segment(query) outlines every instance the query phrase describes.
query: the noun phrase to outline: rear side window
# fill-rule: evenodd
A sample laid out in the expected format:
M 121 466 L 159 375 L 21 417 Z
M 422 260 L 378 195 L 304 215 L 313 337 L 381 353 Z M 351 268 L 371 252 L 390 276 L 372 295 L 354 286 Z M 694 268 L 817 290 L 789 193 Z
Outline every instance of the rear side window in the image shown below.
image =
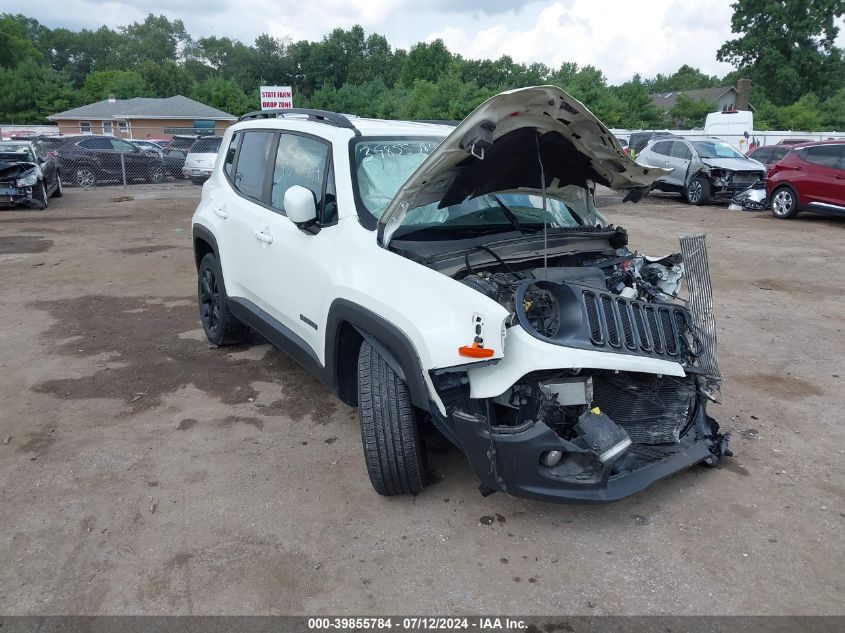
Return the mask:
M 781 160 L 791 151 L 787 148 L 773 148 L 772 151 L 771 163 L 775 163 Z
M 762 148 L 750 154 L 750 158 L 751 158 L 765 164 L 771 164 L 774 150 L 771 148 Z
M 668 156 L 670 153 L 672 142 L 670 141 L 661 141 L 654 144 L 651 151 L 655 153 Z
M 231 177 L 236 151 L 241 138 L 241 133 L 237 132 L 232 136 L 224 161 L 224 170 L 227 176 Z
M 281 134 L 275 160 L 272 186 L 271 203 L 273 207 L 284 212 L 283 200 L 285 192 L 292 186 L 299 185 L 311 190 L 317 203 L 319 215 L 322 205 L 323 191 L 328 163 L 329 145 L 308 137 L 292 134 Z
M 243 194 L 259 201 L 263 199 L 264 183 L 267 171 L 270 149 L 274 139 L 274 133 L 270 131 L 248 131 L 243 134 L 235 170 L 234 186 Z
M 218 137 L 214 137 L 210 138 L 203 138 L 196 141 L 191 147 L 190 152 L 193 153 L 217 153 L 221 144 L 222 138 Z
M 110 139 L 107 137 L 93 137 L 81 140 L 78 145 L 86 149 L 97 150 L 112 150 L 112 145 Z
M 843 145 L 825 145 L 806 148 L 804 157 L 806 161 L 815 164 L 826 167 L 838 169 L 842 169 L 840 157 L 841 157 Z

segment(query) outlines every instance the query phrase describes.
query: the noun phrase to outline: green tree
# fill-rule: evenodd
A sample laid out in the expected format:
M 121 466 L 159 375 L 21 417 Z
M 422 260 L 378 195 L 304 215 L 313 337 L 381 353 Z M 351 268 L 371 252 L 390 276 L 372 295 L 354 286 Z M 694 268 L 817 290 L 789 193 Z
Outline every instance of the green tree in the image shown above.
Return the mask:
M 653 104 L 650 92 L 638 74 L 630 80 L 613 89 L 614 93 L 624 105 L 624 110 L 617 126 L 631 129 L 653 129 L 665 126 L 663 113 Z
M 416 80 L 424 80 L 431 83 L 435 82 L 440 76 L 448 70 L 452 61 L 452 56 L 441 39 L 437 39 L 430 43 L 421 42 L 412 46 L 403 62 L 399 77 L 399 83 L 403 86 L 416 88 L 415 84 Z
M 107 71 L 95 71 L 88 74 L 80 92 L 82 99 L 86 102 L 96 102 L 107 98 L 112 95 L 119 99 L 127 99 L 139 96 L 148 96 L 146 83 L 138 72 L 133 71 L 109 70 Z
M 809 93 L 804 95 L 796 102 L 782 108 L 782 124 L 785 129 L 809 131 L 820 129 L 823 125 L 824 117 L 820 111 L 818 98 L 814 93 Z
M 644 82 L 650 91 L 654 93 L 663 92 L 683 91 L 713 87 L 724 84 L 715 76 L 709 76 L 703 73 L 697 68 L 692 67 L 684 63 L 675 73 L 667 76 L 659 73 L 655 78 Z
M 259 101 L 257 92 L 253 97 L 248 97 L 238 84 L 231 80 L 218 77 L 210 77 L 204 81 L 199 83 L 195 87 L 191 97 L 196 100 L 234 115 L 239 116 L 249 111 L 258 109 Z
M 4 86 L 0 93 L 0 121 L 12 123 L 29 124 L 49 123 L 47 116 L 67 109 L 75 105 L 73 88 L 65 75 L 33 60 L 27 60 L 12 68 L 0 68 L 0 85 Z
M 682 128 L 689 128 L 702 127 L 705 122 L 707 114 L 711 113 L 714 107 L 712 103 L 705 99 L 694 100 L 686 94 L 678 94 L 675 105 L 670 110 L 669 114 L 673 127 Z
M 135 23 L 120 28 L 121 40 L 120 52 L 125 69 L 133 68 L 144 60 L 148 60 L 158 63 L 162 63 L 166 60 L 180 60 L 192 41 L 181 20 L 171 20 L 165 16 L 149 14 L 142 23 Z
M 162 64 L 157 64 L 149 60 L 145 60 L 139 66 L 138 72 L 144 83 L 148 92 L 153 96 L 162 98 L 177 95 L 188 95 L 192 92 L 195 81 L 191 75 L 184 67 L 171 60 L 165 60 Z
M 842 51 L 834 45 L 839 30 L 835 22 L 845 14 L 845 0 L 737 0 L 732 6 L 734 10 L 731 22 L 732 32 L 740 36 L 725 43 L 717 52 L 717 59 L 732 64 L 738 68 L 748 69 L 754 81 L 763 87 L 768 98 L 778 106 L 795 102 L 800 96 L 812 91 L 826 97 L 845 84 L 845 77 L 839 76 L 834 84 L 830 82 L 836 69 L 842 67 Z
M 820 111 L 823 118 L 823 123 L 824 129 L 834 131 L 845 131 L 845 88 L 840 88 L 836 93 L 821 104 Z
M 36 20 L 20 15 L 15 15 L 4 13 L 0 15 L 0 67 L 11 68 L 26 60 L 41 61 L 42 55 L 35 42 L 42 28 Z

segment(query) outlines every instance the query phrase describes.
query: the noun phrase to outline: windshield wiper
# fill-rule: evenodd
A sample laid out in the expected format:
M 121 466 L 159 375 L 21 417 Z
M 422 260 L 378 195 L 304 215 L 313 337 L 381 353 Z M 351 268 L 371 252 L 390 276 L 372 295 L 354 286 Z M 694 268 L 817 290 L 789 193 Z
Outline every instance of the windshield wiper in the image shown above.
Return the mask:
M 500 208 L 505 216 L 514 227 L 518 231 L 524 235 L 528 233 L 520 224 L 512 210 L 495 194 L 489 194 L 489 197 L 493 199 Z

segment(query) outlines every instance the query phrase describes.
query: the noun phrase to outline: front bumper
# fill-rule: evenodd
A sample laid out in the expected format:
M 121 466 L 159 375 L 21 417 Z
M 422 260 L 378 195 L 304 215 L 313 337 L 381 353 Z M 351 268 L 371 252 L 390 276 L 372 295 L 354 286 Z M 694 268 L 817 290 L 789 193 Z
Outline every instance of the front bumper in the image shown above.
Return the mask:
M 731 199 L 731 203 L 740 207 L 745 210 L 757 211 L 766 209 L 768 199 L 765 184 L 761 182 L 754 185 L 738 193 Z
M 13 187 L 0 185 L 0 206 L 25 206 L 38 209 L 43 208 L 43 203 L 32 195 L 32 187 Z
M 618 500 L 644 490 L 657 481 L 699 463 L 715 463 L 723 456 L 731 454 L 728 445 L 729 436 L 719 433 L 719 424 L 707 415 L 703 400 L 699 401 L 691 417 L 689 429 L 677 444 L 654 446 L 633 444 L 622 458 L 610 464 L 602 464 L 592 455 L 581 453 L 567 453 L 566 443 L 544 422 L 536 422 L 517 428 L 490 427 L 485 416 L 457 411 L 451 416 L 458 441 L 480 481 L 482 490 L 505 492 L 515 496 L 547 501 L 568 502 L 606 502 Z M 544 466 L 540 456 L 551 450 L 564 451 L 565 458 L 554 467 Z M 638 467 L 626 472 L 620 467 L 624 459 Z

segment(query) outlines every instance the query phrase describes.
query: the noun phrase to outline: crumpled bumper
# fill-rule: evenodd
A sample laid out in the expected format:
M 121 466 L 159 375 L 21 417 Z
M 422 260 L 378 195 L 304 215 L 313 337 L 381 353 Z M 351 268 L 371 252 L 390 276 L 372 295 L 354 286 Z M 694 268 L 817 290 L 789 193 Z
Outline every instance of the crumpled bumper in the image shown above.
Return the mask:
M 765 209 L 767 205 L 767 194 L 765 184 L 760 182 L 742 191 L 731 198 L 731 204 L 736 205 L 745 210 L 749 210 L 756 211 Z
M 35 209 L 42 209 L 44 205 L 42 201 L 32 196 L 32 187 L 0 187 L 0 206 L 25 206 Z
M 565 444 L 551 428 L 541 421 L 515 428 L 490 427 L 483 415 L 455 412 L 452 417 L 457 438 L 479 480 L 483 492 L 502 491 L 515 496 L 547 501 L 568 502 L 606 502 L 618 500 L 644 490 L 657 481 L 699 463 L 714 464 L 723 456 L 729 456 L 728 435 L 719 433 L 719 424 L 707 415 L 703 403 L 699 403 L 691 417 L 689 430 L 677 444 L 656 446 L 632 445 L 623 457 L 611 464 L 602 464 L 595 457 L 581 453 L 567 455 L 554 467 L 545 466 L 541 460 L 543 454 L 553 450 L 566 451 Z M 622 466 L 626 460 L 636 468 L 627 470 Z

